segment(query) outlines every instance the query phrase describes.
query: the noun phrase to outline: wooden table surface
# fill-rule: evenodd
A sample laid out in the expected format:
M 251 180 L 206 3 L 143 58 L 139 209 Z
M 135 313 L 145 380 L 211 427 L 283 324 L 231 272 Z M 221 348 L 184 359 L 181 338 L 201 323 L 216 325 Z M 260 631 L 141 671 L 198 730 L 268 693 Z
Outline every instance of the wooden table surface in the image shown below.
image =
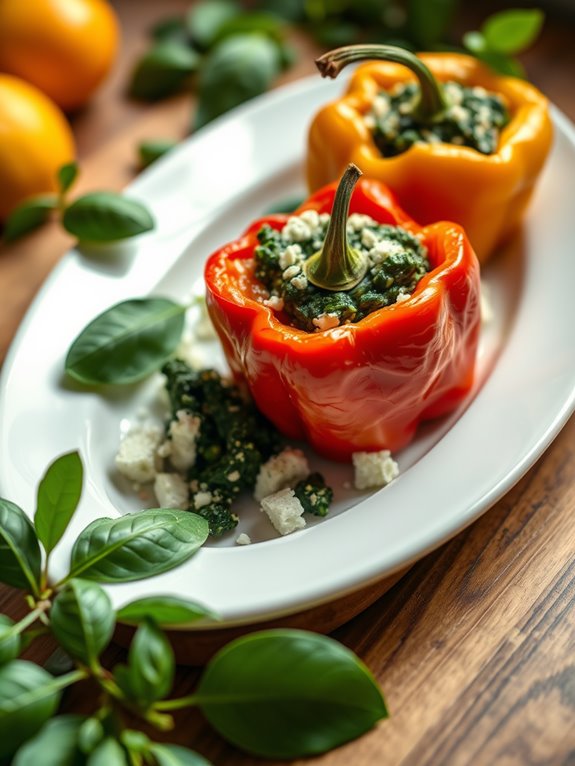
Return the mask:
M 382 685 L 392 716 L 366 736 L 310 763 L 326 766 L 451 766 L 465 764 L 488 766 L 575 764 L 575 421 L 573 417 L 552 445 L 514 489 L 469 528 L 415 565 L 384 597 L 334 634 L 365 661 Z M 144 138 L 184 136 L 194 104 L 186 95 L 150 107 L 126 100 L 124 88 L 136 55 L 145 47 L 145 31 L 155 19 L 184 10 L 188 4 L 177 0 L 125 0 L 116 3 L 122 21 L 124 40 L 120 58 L 114 72 L 89 106 L 72 120 L 82 168 L 81 188 L 121 188 L 134 177 L 135 145 Z M 56 226 L 48 226 L 10 247 L 0 247 L 0 363 L 30 302 L 49 271 L 71 243 Z M 575 119 L 575 26 L 560 20 L 549 21 L 542 39 L 524 59 L 532 79 L 571 119 Z M 170 739 L 196 748 L 219 766 L 243 766 L 265 762 L 244 756 L 223 743 L 195 712 L 181 713 Z M 294 33 L 299 62 L 280 82 L 312 73 L 313 44 Z M 8 588 L 0 588 L 0 610 L 15 617 L 23 613 L 19 597 Z M 65 697 L 64 706 L 69 711 L 90 711 L 90 695 L 81 688 Z M 178 673 L 175 694 L 189 690 L 199 673 L 183 667 Z M 43 662 L 52 649 L 48 642 L 32 650 L 31 658 Z M 114 664 L 123 653 L 117 646 L 107 652 L 107 660 Z

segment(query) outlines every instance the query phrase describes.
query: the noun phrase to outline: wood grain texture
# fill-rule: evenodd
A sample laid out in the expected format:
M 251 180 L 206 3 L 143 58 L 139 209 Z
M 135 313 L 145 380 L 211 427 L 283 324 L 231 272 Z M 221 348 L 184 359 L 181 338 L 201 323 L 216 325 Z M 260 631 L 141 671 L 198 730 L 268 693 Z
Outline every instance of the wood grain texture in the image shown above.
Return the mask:
M 565 766 L 575 762 L 575 418 L 570 421 L 553 444 L 517 486 L 475 524 L 418 563 L 378 601 L 333 634 L 367 662 L 384 689 L 392 717 L 363 738 L 320 758 L 296 762 L 326 766 Z M 154 19 L 187 9 L 187 1 L 117 0 L 125 36 L 122 55 L 113 75 L 88 108 L 73 119 L 83 171 L 79 189 L 121 188 L 134 177 L 135 145 L 143 138 L 184 136 L 189 123 L 194 101 L 184 95 L 151 107 L 127 101 L 122 93 L 135 55 L 145 46 L 145 31 Z M 0 363 L 31 300 L 71 241 L 55 226 L 50 226 L 12 246 L 0 248 Z M 575 29 L 565 20 L 550 21 L 542 39 L 524 59 L 531 77 L 571 118 L 575 119 L 573 80 L 575 69 Z M 213 734 L 197 712 L 178 712 L 175 732 L 159 737 L 194 747 L 219 766 L 272 765 L 236 752 Z M 63 698 L 66 711 L 90 712 L 95 691 L 87 685 L 73 689 Z M 294 32 L 294 43 L 300 52 L 300 63 L 284 79 L 311 73 L 313 45 Z M 25 612 L 21 595 L 7 588 L 0 588 L 0 610 L 16 617 Z M 182 667 L 176 677 L 174 695 L 188 693 L 200 672 Z M 459 21 L 462 29 L 474 27 L 488 8 L 482 4 Z M 48 639 L 27 654 L 43 663 L 54 647 Z M 110 667 L 124 659 L 124 650 L 114 645 L 106 652 L 105 663 Z

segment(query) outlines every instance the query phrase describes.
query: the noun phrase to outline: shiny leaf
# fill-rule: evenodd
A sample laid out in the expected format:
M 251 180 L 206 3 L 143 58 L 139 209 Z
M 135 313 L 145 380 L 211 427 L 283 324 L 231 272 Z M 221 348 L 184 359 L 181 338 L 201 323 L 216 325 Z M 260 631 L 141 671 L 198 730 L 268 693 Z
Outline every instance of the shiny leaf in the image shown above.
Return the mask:
M 105 518 L 97 519 L 81 532 L 72 550 L 70 578 L 80 576 L 85 579 L 101 582 L 128 582 L 155 576 L 178 566 L 191 557 L 205 541 L 208 535 L 208 523 L 198 515 L 180 510 L 153 509 L 125 515 L 116 519 Z
M 154 756 L 158 766 L 211 766 L 211 763 L 199 754 L 191 750 L 177 745 L 167 744 L 156 744 L 151 747 L 150 751 Z
M 186 21 L 188 32 L 197 46 L 205 50 L 213 45 L 223 25 L 240 14 L 241 9 L 238 4 L 232 0 L 203 0 L 193 5 L 187 16 Z
M 388 714 L 375 678 L 352 652 L 330 638 L 298 630 L 272 630 L 253 634 L 230 643 L 209 662 L 195 695 L 198 704 L 214 728 L 229 741 L 247 752 L 269 758 L 295 758 L 323 753 L 363 734 Z
M 544 13 L 538 9 L 510 9 L 493 14 L 482 24 L 481 31 L 489 49 L 500 54 L 515 55 L 521 52 L 531 45 L 540 33 L 544 20 Z
M 75 200 L 64 211 L 62 218 L 62 224 L 67 231 L 75 236 L 82 242 L 106 243 L 132 237 L 149 231 L 154 228 L 154 219 L 148 210 L 142 203 L 111 192 L 91 192 Z
M 259 34 L 240 34 L 224 39 L 214 48 L 205 61 L 199 74 L 198 87 L 198 106 L 196 116 L 195 127 L 199 128 L 230 109 L 266 91 L 281 70 L 281 60 L 277 45 L 266 36 Z
M 61 456 L 50 465 L 39 485 L 37 495 L 37 507 L 34 522 L 37 534 L 47 553 L 51 551 L 59 541 L 64 533 L 78 505 L 82 491 L 83 467 L 78 452 L 72 452 Z
M 19 635 L 15 634 L 6 636 L 10 631 L 14 623 L 10 618 L 5 615 L 0 615 L 0 666 L 12 661 L 19 656 L 21 649 L 21 640 Z
M 41 552 L 34 528 L 24 513 L 19 507 L 7 500 L 0 499 L 0 582 L 37 593 L 41 570 Z
M 57 176 L 62 196 L 68 191 L 78 176 L 79 169 L 76 162 L 71 162 L 60 167 Z
M 84 765 L 84 759 L 78 747 L 79 732 L 86 718 L 76 715 L 63 715 L 48 721 L 40 731 L 17 752 L 12 766 L 80 766 Z
M 68 352 L 65 364 L 66 371 L 72 378 L 86 384 L 111 384 L 122 385 L 135 382 L 158 370 L 175 349 L 180 340 L 184 324 L 185 307 L 165 298 L 131 299 L 118 304 L 105 311 L 89 323 L 75 340 Z
M 119 743 L 115 739 L 108 737 L 91 753 L 86 762 L 87 766 L 130 766 L 126 752 Z
M 117 619 L 126 623 L 138 624 L 149 618 L 159 625 L 164 627 L 188 624 L 202 618 L 217 619 L 215 613 L 200 604 L 177 597 L 171 596 L 150 596 L 132 602 L 122 607 L 117 613 Z
M 138 629 L 132 641 L 130 648 L 127 667 L 120 666 L 122 669 L 119 674 L 115 671 L 121 687 L 128 693 L 130 698 L 143 708 L 147 708 L 152 703 L 164 698 L 172 688 L 175 666 L 173 651 L 166 637 L 158 627 L 151 621 L 146 621 Z
M 59 679 L 55 679 L 36 664 L 21 660 L 16 660 L 0 668 L 0 759 L 16 751 L 21 744 L 33 736 L 54 714 L 59 704 L 61 684 Z
M 130 95 L 135 98 L 147 101 L 155 101 L 173 94 L 181 90 L 191 74 L 197 69 L 201 57 L 185 41 L 167 38 L 160 41 L 148 51 L 144 55 L 139 61 L 133 73 L 129 91 Z
M 5 242 L 11 242 L 27 234 L 43 225 L 49 218 L 50 214 L 57 206 L 57 201 L 55 196 L 46 195 L 32 198 L 22 203 L 13 210 L 5 221 L 3 235 Z
M 79 579 L 71 579 L 64 590 L 59 592 L 53 604 L 50 614 L 51 629 L 62 648 L 72 656 L 93 667 L 96 660 L 112 638 L 115 625 L 115 614 L 109 597 L 103 589 L 95 583 Z

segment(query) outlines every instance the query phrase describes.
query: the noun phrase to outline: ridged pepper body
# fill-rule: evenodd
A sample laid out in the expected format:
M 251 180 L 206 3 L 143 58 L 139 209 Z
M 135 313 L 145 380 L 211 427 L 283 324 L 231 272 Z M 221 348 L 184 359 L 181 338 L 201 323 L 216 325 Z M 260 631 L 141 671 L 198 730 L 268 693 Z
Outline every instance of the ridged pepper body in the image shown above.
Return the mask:
M 387 158 L 382 156 L 364 120 L 378 92 L 415 79 L 408 69 L 398 64 L 380 61 L 363 64 L 356 69 L 342 98 L 322 107 L 312 121 L 308 137 L 307 176 L 309 188 L 313 191 L 338 178 L 348 163 L 353 162 L 369 177 L 383 181 L 393 190 L 404 209 L 422 225 L 441 220 L 455 221 L 464 228 L 480 261 L 484 262 L 516 229 L 521 220 L 551 145 L 552 127 L 546 98 L 531 84 L 518 78 L 497 76 L 475 58 L 462 54 L 429 54 L 418 55 L 440 82 L 455 81 L 469 87 L 480 86 L 503 97 L 510 114 L 510 122 L 502 129 L 498 150 L 487 156 L 467 147 L 444 143 L 416 144 L 402 154 Z
M 423 277 L 410 298 L 372 313 L 360 321 L 321 332 L 310 333 L 290 326 L 260 301 L 268 295 L 254 275 L 253 257 L 259 230 L 264 223 L 281 230 L 289 216 L 275 215 L 255 221 L 241 237 L 211 255 L 205 269 L 208 309 L 234 375 L 244 379 L 258 408 L 290 439 L 307 439 L 319 453 L 336 460 L 348 460 L 355 450 L 401 449 L 413 438 L 419 421 L 448 413 L 459 405 L 472 386 L 480 322 L 479 265 L 463 229 L 454 223 L 437 223 L 423 228 L 411 221 L 382 183 L 361 178 L 351 199 L 350 212 L 367 214 L 379 223 L 400 225 L 419 236 L 427 248 L 431 271 Z M 331 184 L 310 197 L 294 214 L 310 209 L 331 213 L 336 185 Z

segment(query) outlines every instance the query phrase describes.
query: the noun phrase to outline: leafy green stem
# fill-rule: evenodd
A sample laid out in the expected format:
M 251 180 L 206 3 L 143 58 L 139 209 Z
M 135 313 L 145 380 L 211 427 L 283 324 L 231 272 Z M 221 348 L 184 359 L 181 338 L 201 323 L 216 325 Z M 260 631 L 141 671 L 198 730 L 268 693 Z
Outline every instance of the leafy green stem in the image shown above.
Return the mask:
M 21 620 L 13 625 L 4 635 L 3 638 L 6 639 L 19 635 L 40 618 L 51 607 L 51 602 L 46 600 L 39 602 L 35 609 L 30 612 Z

